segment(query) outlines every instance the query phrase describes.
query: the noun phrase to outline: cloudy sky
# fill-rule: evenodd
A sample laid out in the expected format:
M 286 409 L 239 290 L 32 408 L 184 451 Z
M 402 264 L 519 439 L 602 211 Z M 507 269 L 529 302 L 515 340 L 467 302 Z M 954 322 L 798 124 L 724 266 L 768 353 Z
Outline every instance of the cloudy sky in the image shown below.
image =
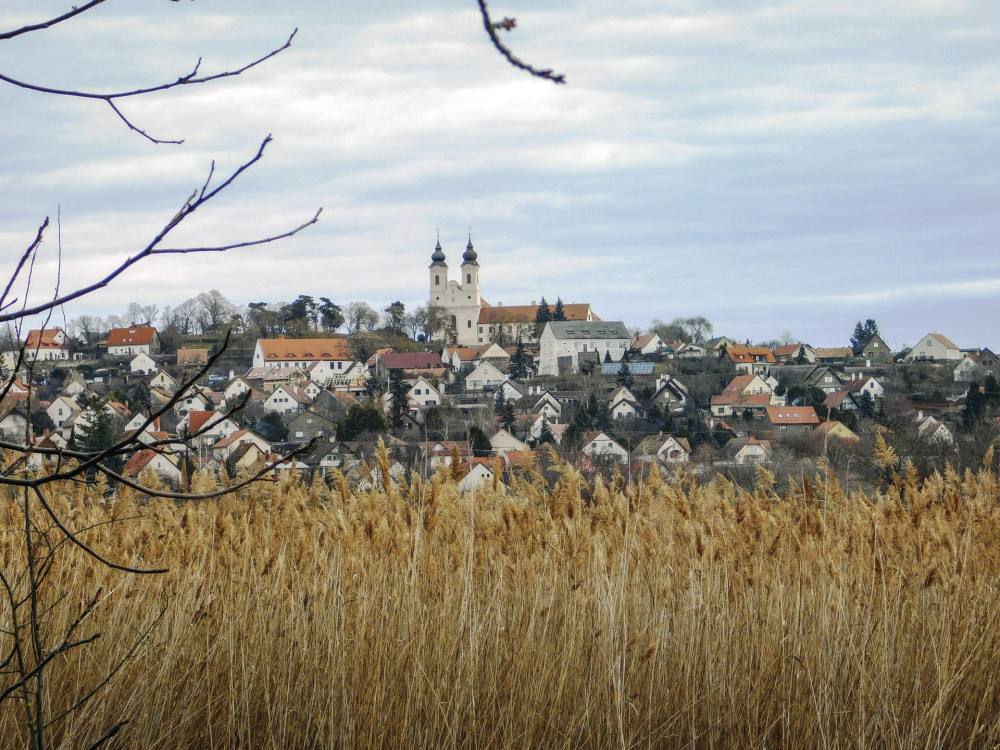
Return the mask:
M 383 306 L 399 298 L 409 307 L 426 302 L 427 266 L 438 233 L 452 267 L 459 265 L 469 226 L 480 258 L 483 296 L 491 302 L 590 301 L 598 315 L 640 328 L 657 319 L 704 314 L 721 334 L 754 341 L 790 334 L 818 346 L 845 345 L 856 320 L 875 316 L 889 345 L 902 346 L 935 329 L 964 346 L 1000 346 L 1000 218 L 1000 4 L 993 0 L 756 0 L 493 0 L 493 15 L 517 17 L 518 29 L 504 37 L 519 57 L 567 75 L 565 87 L 531 78 L 507 65 L 490 46 L 472 0 L 356 2 L 213 0 L 108 3 L 55 29 L 0 43 L 0 73 L 47 86 L 104 91 L 168 81 L 187 73 L 200 56 L 205 74 L 236 66 L 279 45 L 298 26 L 292 48 L 242 77 L 123 102 L 125 114 L 158 138 L 184 138 L 183 146 L 155 145 L 128 131 L 102 102 L 51 98 L 0 84 L 0 252 L 11 267 L 43 218 L 61 213 L 62 286 L 91 280 L 146 243 L 170 219 L 215 161 L 217 174 L 237 167 L 272 133 L 265 159 L 172 239 L 171 246 L 241 241 L 296 226 L 322 207 L 321 222 L 290 241 L 218 256 L 172 256 L 145 263 L 109 289 L 69 308 L 65 315 L 121 313 L 131 300 L 170 306 L 215 287 L 236 303 L 289 300 L 301 293 Z M 49 0 L 6 0 L 0 23 L 7 30 L 69 6 Z M 51 288 L 60 249 L 51 231 L 35 276 L 35 292 Z

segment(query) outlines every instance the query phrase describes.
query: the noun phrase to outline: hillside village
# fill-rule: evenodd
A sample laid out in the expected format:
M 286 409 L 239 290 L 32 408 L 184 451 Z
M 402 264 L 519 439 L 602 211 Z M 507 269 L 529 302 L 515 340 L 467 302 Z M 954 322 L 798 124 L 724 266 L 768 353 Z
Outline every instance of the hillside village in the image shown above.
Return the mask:
M 586 303 L 489 304 L 481 295 L 478 255 L 469 239 L 457 279 L 451 279 L 440 240 L 430 257 L 428 302 L 421 333 L 403 331 L 401 303 L 388 306 L 381 325 L 356 326 L 352 334 L 322 331 L 318 319 L 269 336 L 267 327 L 243 325 L 246 347 L 226 346 L 226 320 L 187 337 L 134 323 L 89 336 L 55 327 L 33 330 L 2 354 L 4 385 L 0 423 L 5 439 L 53 451 L 103 448 L 124 436 L 135 436 L 137 448 L 118 469 L 128 479 L 151 476 L 182 489 L 197 471 L 273 476 L 290 470 L 327 480 L 339 472 L 359 488 L 383 481 L 371 460 L 379 439 L 388 447 L 392 474 L 450 472 L 470 492 L 481 482 L 506 483 L 517 473 L 545 472 L 552 460 L 570 461 L 586 476 L 693 468 L 696 476 L 723 475 L 752 485 L 757 464 L 793 476 L 825 466 L 855 482 L 877 484 L 886 468 L 871 458 L 877 441 L 886 441 L 901 469 L 907 462 L 924 475 L 950 464 L 976 467 L 998 433 L 1000 359 L 988 347 L 961 347 L 939 332 L 928 332 L 908 351 L 890 351 L 874 320 L 859 322 L 851 339 L 826 348 L 795 341 L 766 346 L 721 336 L 711 337 L 681 321 L 644 332 L 629 331 L 622 321 L 604 320 Z

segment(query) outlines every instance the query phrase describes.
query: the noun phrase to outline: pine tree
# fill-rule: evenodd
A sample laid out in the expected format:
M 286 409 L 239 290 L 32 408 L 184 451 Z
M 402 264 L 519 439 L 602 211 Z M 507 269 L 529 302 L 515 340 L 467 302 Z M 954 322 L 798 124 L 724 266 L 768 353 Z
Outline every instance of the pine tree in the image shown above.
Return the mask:
M 535 329 L 534 334 L 536 339 L 539 339 L 546 324 L 552 320 L 552 312 L 543 296 L 537 309 L 535 319 Z
M 518 381 L 526 380 L 530 373 L 527 356 L 520 331 L 518 334 L 515 352 L 510 361 L 509 372 L 511 379 Z
M 858 400 L 859 413 L 863 416 L 870 419 L 874 419 L 876 414 L 876 405 L 874 399 L 868 391 L 863 391 Z
M 542 324 L 553 320 L 552 312 L 544 297 L 543 296 L 536 312 L 535 321 Z
M 557 302 L 551 318 L 554 321 L 565 321 L 567 320 L 563 303 L 561 298 L 557 298 Z
M 550 429 L 547 419 L 543 415 L 541 431 L 536 442 L 537 445 L 554 443 L 555 439 L 553 434 Z
M 404 416 L 408 407 L 408 385 L 403 379 L 400 371 L 395 371 L 391 374 L 389 389 L 392 398 L 390 408 L 390 416 L 389 420 L 391 428 L 396 429 L 402 426 L 404 420 Z
M 628 364 L 627 358 L 623 357 L 620 363 L 620 365 L 616 380 L 617 385 L 629 388 L 634 384 L 635 378 Z

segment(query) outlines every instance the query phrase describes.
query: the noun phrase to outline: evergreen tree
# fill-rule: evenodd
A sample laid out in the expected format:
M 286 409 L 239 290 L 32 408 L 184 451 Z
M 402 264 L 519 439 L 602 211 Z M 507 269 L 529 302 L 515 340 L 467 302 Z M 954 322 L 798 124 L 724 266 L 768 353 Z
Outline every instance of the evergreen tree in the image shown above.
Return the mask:
M 859 413 L 863 416 L 870 419 L 874 419 L 876 415 L 876 407 L 875 400 L 868 391 L 863 391 L 858 399 Z
M 473 456 L 478 457 L 488 457 L 492 452 L 492 446 L 482 429 L 475 425 L 471 425 L 468 432 L 468 437 Z
M 617 385 L 631 388 L 635 381 L 635 377 L 632 373 L 628 363 L 627 358 L 623 357 L 621 361 L 618 373 L 616 377 L 616 381 Z
M 535 319 L 535 338 L 539 339 L 546 323 L 553 319 L 551 310 L 544 297 L 543 297 L 537 309 Z
M 554 436 L 550 429 L 547 419 L 543 416 L 540 434 L 536 442 L 537 445 L 546 444 L 551 444 L 555 442 Z
M 542 324 L 553 320 L 552 312 L 544 297 L 543 296 L 536 312 L 535 321 Z
M 114 423 L 105 408 L 105 400 L 96 395 L 83 394 L 77 399 L 83 413 L 78 417 L 80 426 L 79 436 L 73 438 L 72 443 L 84 451 L 92 453 L 99 453 L 113 446 L 117 439 L 117 432 Z M 124 459 L 120 456 L 111 456 L 100 463 L 119 473 L 124 464 Z M 88 482 L 96 477 L 96 470 L 90 470 L 88 474 Z
M 565 321 L 567 320 L 563 303 L 561 298 L 557 298 L 557 302 L 551 318 L 554 321 Z
M 511 379 L 518 381 L 523 381 L 529 377 L 530 371 L 528 364 L 528 359 L 520 331 L 518 334 L 515 352 L 510 361 L 509 372 Z
M 495 400 L 495 413 L 505 430 L 512 433 L 516 420 L 516 413 L 513 401 L 505 399 L 503 394 L 503 390 L 501 387 L 497 392 Z
M 984 407 L 987 401 L 987 396 L 976 382 L 974 381 L 970 383 L 969 388 L 966 394 L 966 401 L 962 411 L 963 426 L 969 427 L 979 421 L 983 414 Z
M 376 434 L 385 432 L 387 425 L 382 411 L 372 403 L 352 405 L 348 411 L 343 423 L 338 429 L 338 438 L 347 441 L 353 440 L 365 433 L 372 433 Z
M 389 392 L 392 398 L 390 406 L 389 424 L 393 429 L 397 429 L 401 427 L 404 421 L 404 417 L 408 409 L 408 384 L 403 380 L 401 372 L 397 370 L 392 372 L 390 377 Z

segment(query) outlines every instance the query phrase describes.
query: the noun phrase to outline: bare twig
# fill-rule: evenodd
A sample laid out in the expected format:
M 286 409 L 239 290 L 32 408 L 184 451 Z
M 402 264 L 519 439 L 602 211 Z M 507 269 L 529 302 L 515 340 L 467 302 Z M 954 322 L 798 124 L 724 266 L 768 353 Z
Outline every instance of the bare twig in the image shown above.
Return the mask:
M 76 299 L 83 297 L 107 286 L 127 270 L 148 257 L 159 254 L 207 252 L 220 252 L 226 249 L 264 244 L 293 236 L 318 221 L 319 210 L 310 220 L 287 232 L 258 240 L 213 247 L 181 249 L 159 249 L 159 245 L 170 233 L 189 216 L 229 186 L 242 174 L 262 158 L 265 149 L 271 141 L 270 134 L 262 142 L 254 156 L 235 170 L 217 187 L 207 192 L 203 186 L 200 195 L 197 190 L 183 205 L 178 213 L 159 231 L 151 241 L 136 254 L 128 258 L 100 280 L 66 293 L 40 304 L 22 308 L 15 312 L 0 313 L 0 323 L 18 320 L 49 311 Z
M 290 47 L 299 29 L 295 28 L 283 45 L 273 49 L 264 55 L 238 68 L 202 76 L 198 75 L 201 62 L 200 58 L 190 73 L 180 76 L 176 80 L 158 85 L 116 92 L 89 92 L 39 85 L 11 77 L 0 73 L 0 81 L 23 89 L 51 95 L 97 100 L 105 102 L 129 128 L 153 143 L 158 144 L 181 144 L 184 140 L 171 140 L 155 138 L 131 122 L 121 111 L 116 104 L 116 100 L 140 96 L 168 90 L 182 86 L 202 84 L 230 77 L 238 76 L 274 57 Z M 92 7 L 97 3 L 91 2 L 74 16 Z M 39 29 L 45 25 L 37 25 Z
M 510 64 L 519 69 L 523 70 L 536 77 L 551 81 L 557 84 L 566 84 L 564 74 L 556 74 L 550 69 L 538 69 L 516 57 L 513 53 L 501 40 L 498 33 L 499 30 L 510 31 L 516 27 L 516 20 L 512 18 L 505 18 L 499 22 L 495 22 L 491 17 L 485 0 L 477 0 L 481 13 L 484 27 L 493 45 Z

